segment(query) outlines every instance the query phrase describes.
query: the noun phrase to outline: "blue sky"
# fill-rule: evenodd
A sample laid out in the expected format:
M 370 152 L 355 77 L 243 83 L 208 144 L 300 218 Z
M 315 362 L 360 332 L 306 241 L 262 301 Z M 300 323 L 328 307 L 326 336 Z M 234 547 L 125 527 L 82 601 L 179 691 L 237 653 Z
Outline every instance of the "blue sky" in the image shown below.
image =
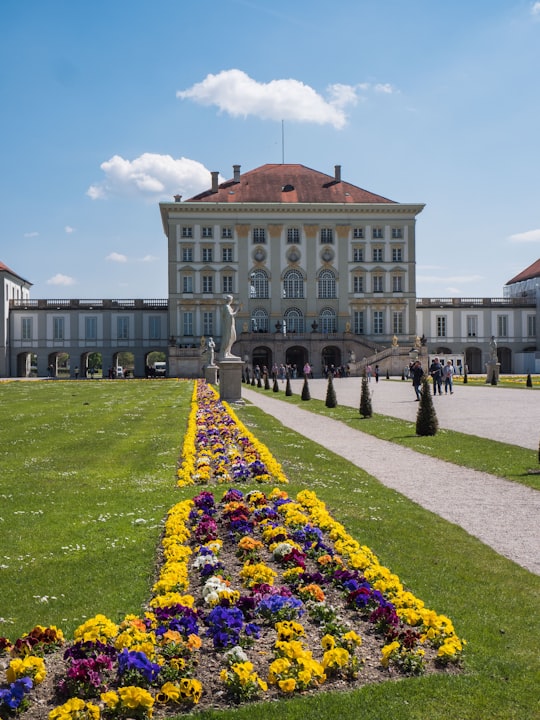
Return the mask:
M 167 296 L 167 245 L 157 204 L 178 192 L 185 198 L 210 186 L 210 171 L 219 171 L 223 179 L 231 178 L 234 163 L 246 171 L 267 163 L 296 162 L 331 175 L 340 163 L 344 180 L 396 201 L 427 204 L 417 221 L 417 296 L 499 297 L 505 282 L 540 257 L 540 2 L 529 0 L 334 0 L 239 0 L 195 2 L 180 0 L 95 0 L 90 4 L 71 0 L 1 0 L 0 11 L 1 172 L 0 177 L 0 260 L 32 283 L 32 298 L 150 298 Z

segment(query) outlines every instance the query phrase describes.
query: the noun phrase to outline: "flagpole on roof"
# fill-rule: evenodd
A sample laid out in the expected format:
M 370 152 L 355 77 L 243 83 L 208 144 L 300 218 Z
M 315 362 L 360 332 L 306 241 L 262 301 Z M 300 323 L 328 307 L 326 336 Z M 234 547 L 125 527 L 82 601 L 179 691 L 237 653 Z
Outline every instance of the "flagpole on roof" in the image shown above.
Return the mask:
M 285 145 L 284 126 L 284 121 L 282 118 L 282 164 L 285 164 Z

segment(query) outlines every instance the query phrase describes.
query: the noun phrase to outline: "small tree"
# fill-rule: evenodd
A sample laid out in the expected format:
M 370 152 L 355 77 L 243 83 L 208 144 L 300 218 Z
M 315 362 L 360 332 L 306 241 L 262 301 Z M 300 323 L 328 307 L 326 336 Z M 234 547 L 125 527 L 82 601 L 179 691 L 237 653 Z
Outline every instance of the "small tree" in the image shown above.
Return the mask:
M 360 406 L 359 411 L 362 417 L 365 418 L 372 417 L 373 412 L 372 407 L 371 396 L 369 390 L 369 385 L 365 372 L 362 378 L 361 391 Z
M 304 376 L 304 381 L 302 389 L 301 398 L 303 401 L 307 401 L 311 400 L 310 392 L 309 387 L 307 376 Z
M 256 386 L 255 374 L 254 376 L 254 374 L 252 375 L 251 384 L 252 386 Z
M 530 372 L 527 376 L 526 382 L 526 386 L 529 387 L 533 387 L 532 380 Z
M 468 383 L 468 374 L 466 369 L 465 369 L 463 377 L 463 383 L 466 384 Z
M 329 408 L 333 408 L 337 406 L 337 400 L 334 386 L 333 381 L 332 373 L 328 373 L 328 378 L 327 391 L 325 405 Z
M 289 397 L 293 395 L 293 394 L 290 382 L 290 377 L 288 373 L 287 375 L 286 384 L 285 395 Z
M 257 386 L 258 388 L 262 388 L 262 381 L 260 375 L 257 378 Z
M 422 385 L 420 401 L 417 414 L 416 425 L 416 434 L 419 436 L 432 436 L 436 435 L 438 428 L 438 422 L 427 376 L 422 377 Z
M 270 385 L 268 373 L 265 373 L 264 376 L 264 389 L 266 390 L 270 390 Z
M 390 378 L 389 371 L 387 368 L 386 375 L 386 379 L 389 380 Z
M 277 378 L 277 376 L 274 377 L 273 387 L 272 389 L 274 393 L 280 392 L 279 391 L 279 386 Z

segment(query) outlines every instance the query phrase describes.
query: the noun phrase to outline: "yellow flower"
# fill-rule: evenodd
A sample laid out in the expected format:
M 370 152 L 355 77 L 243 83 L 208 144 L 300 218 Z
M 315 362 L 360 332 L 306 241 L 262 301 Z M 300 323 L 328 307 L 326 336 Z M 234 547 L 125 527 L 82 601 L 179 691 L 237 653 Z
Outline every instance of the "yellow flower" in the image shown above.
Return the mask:
M 115 709 L 120 701 L 119 697 L 115 691 L 109 691 L 107 692 L 101 693 L 100 697 L 102 702 L 110 709 Z
M 164 704 L 171 701 L 174 702 L 179 702 L 180 696 L 180 690 L 175 684 L 171 682 L 166 682 L 162 687 L 160 691 L 156 696 L 156 701 L 160 703 Z
M 281 691 L 285 693 L 293 693 L 296 688 L 296 679 L 292 678 L 282 680 L 278 681 L 278 686 Z
M 100 708 L 96 705 L 78 698 L 72 698 L 62 705 L 57 707 L 51 711 L 48 716 L 49 720 L 73 720 L 77 719 L 84 720 L 99 720 L 100 716 Z
M 18 679 L 26 676 L 31 677 L 36 685 L 41 683 L 45 679 L 46 671 L 44 660 L 36 656 L 28 655 L 23 658 L 16 658 L 11 661 L 6 673 L 7 682 L 12 683 Z
M 126 686 L 118 689 L 118 694 L 120 698 L 122 705 L 127 708 L 132 709 L 144 708 L 151 709 L 154 703 L 154 699 L 148 691 L 142 688 L 134 686 Z

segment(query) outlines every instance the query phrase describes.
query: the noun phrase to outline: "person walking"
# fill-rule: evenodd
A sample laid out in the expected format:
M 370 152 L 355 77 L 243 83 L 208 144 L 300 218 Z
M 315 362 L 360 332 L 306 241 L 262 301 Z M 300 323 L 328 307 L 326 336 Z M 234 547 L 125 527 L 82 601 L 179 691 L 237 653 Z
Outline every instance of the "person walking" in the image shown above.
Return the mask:
M 448 394 L 448 391 L 450 391 L 450 394 L 453 394 L 453 378 L 455 371 L 453 366 L 450 360 L 448 360 L 443 370 L 444 388 L 445 386 L 445 394 Z
M 437 389 L 440 396 L 442 393 L 442 373 L 443 369 L 438 357 L 435 357 L 432 362 L 429 369 L 430 374 L 433 380 L 433 394 L 437 396 Z
M 424 374 L 420 361 L 418 360 L 414 362 L 410 371 L 410 375 L 412 379 L 412 384 L 415 391 L 416 397 L 416 401 L 420 401 L 420 388 Z
M 380 376 L 379 368 L 379 364 L 375 365 L 375 380 L 377 384 L 379 381 L 379 374 Z

